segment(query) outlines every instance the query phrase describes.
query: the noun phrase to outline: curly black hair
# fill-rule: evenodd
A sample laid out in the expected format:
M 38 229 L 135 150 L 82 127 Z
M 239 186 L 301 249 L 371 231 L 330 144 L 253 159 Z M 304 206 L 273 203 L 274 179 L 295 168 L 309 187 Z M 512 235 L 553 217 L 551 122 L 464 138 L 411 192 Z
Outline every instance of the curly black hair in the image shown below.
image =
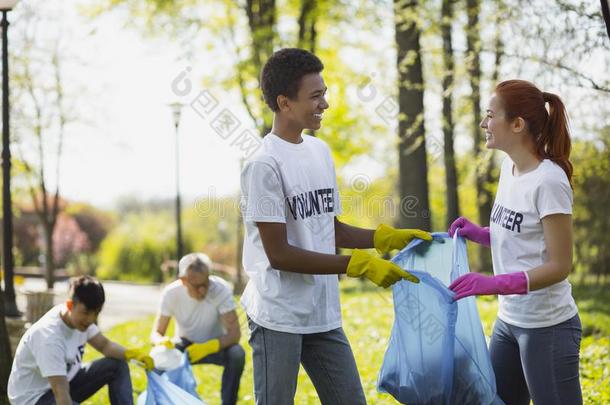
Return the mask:
M 305 75 L 313 73 L 320 73 L 324 68 L 324 66 L 318 57 L 311 53 L 305 50 L 297 48 L 284 48 L 274 53 L 265 64 L 262 70 L 261 77 L 261 86 L 265 102 L 274 112 L 280 111 L 277 102 L 277 96 L 282 95 L 294 100 L 297 96 L 301 79 Z
M 70 288 L 69 296 L 73 301 L 74 303 L 81 302 L 88 310 L 100 311 L 105 301 L 105 293 L 102 284 L 94 278 L 90 276 L 82 276 L 71 279 Z

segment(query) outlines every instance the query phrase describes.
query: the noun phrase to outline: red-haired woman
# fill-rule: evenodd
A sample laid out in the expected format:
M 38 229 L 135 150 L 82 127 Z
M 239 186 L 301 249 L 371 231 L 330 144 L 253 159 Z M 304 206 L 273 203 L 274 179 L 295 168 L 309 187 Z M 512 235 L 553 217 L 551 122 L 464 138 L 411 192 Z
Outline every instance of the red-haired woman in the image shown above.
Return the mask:
M 499 309 L 490 344 L 490 351 L 499 396 L 508 404 L 528 404 L 531 398 L 536 405 L 582 404 L 582 397 L 579 379 L 579 354 L 581 334 L 581 324 L 567 277 L 572 267 L 572 166 L 569 160 L 571 144 L 565 107 L 557 95 L 541 91 L 530 82 L 510 79 L 497 85 L 484 118 L 480 125 L 486 131 L 486 147 L 504 151 L 508 155 L 503 162 L 489 227 L 480 227 L 462 217 L 453 222 L 449 230 L 451 236 L 455 232 L 477 243 L 491 247 L 494 275 L 490 276 L 477 273 L 469 273 L 455 280 L 450 287 L 456 294 L 456 300 L 473 295 L 499 294 Z

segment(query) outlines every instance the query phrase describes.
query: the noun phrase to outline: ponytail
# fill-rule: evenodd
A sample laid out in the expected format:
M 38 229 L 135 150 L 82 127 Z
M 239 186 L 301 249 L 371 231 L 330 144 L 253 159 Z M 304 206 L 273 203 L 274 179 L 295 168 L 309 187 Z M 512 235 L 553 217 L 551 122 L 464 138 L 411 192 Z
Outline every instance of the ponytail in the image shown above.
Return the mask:
M 498 84 L 494 90 L 500 98 L 508 119 L 520 117 L 526 122 L 529 130 L 535 139 L 536 151 L 539 157 L 549 159 L 561 167 L 565 173 L 571 185 L 572 183 L 573 166 L 569 160 L 571 145 L 567 114 L 563 103 L 557 95 L 541 91 L 532 83 L 522 80 L 508 80 Z M 545 107 L 545 103 L 549 103 L 549 112 Z
M 543 100 L 549 104 L 549 114 L 540 136 L 536 140 L 536 146 L 538 154 L 542 157 L 550 159 L 562 168 L 566 174 L 570 183 L 572 183 L 573 166 L 569 159 L 571 148 L 571 142 L 569 130 L 569 123 L 565 107 L 559 96 L 552 93 L 542 92 Z

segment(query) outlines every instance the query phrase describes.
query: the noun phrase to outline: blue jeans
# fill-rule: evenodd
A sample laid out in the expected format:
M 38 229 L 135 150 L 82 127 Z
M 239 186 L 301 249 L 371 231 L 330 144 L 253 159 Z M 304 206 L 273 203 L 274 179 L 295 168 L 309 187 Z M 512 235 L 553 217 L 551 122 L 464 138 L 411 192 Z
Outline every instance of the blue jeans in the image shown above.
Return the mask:
M 579 315 L 554 326 L 539 328 L 522 328 L 511 325 L 497 319 L 494 328 L 490 345 L 490 355 L 496 379 L 498 394 L 507 405 L 529 405 L 531 398 L 535 405 L 575 405 L 582 404 L 582 396 L 579 378 L 579 355 L 581 335 L 581 325 Z
M 207 356 L 192 364 L 214 364 L 224 367 L 221 386 L 221 395 L 222 405 L 234 405 L 237 401 L 241 377 L 245 363 L 245 350 L 238 344 L 228 347 L 216 353 Z M 181 338 L 181 341 L 174 346 L 183 352 L 192 342 L 185 338 Z
M 250 334 L 249 342 L 253 350 L 254 391 L 257 405 L 284 405 L 293 404 L 296 391 L 299 367 L 301 363 L 312 382 L 323 405 L 354 405 L 367 404 L 352 351 L 342 328 L 335 329 L 324 333 L 302 334 L 295 334 L 276 331 L 265 328 L 248 319 Z
M 83 365 L 74 378 L 69 382 L 70 390 L 70 395 L 74 403 L 79 403 L 84 401 L 95 394 L 103 386 L 108 385 L 110 403 L 113 405 L 133 405 L 133 399 L 132 386 L 128 366 L 126 361 L 105 357 Z M 48 390 L 37 402 L 36 405 L 55 405 L 55 399 L 52 390 Z

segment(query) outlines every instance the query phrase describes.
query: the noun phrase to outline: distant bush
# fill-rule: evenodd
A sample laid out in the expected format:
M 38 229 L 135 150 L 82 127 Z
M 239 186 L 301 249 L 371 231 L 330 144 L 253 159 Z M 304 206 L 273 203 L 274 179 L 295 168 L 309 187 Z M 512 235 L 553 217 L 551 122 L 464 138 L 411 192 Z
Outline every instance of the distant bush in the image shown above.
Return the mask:
M 586 274 L 596 275 L 598 278 L 610 276 L 610 232 L 610 217 L 608 213 L 608 205 L 610 201 L 610 140 L 606 137 L 596 141 L 579 141 L 574 143 L 572 158 L 574 166 L 574 235 L 575 257 L 574 261 L 577 272 L 582 276 Z
M 99 266 L 96 273 L 99 278 L 106 279 L 158 282 L 162 281 L 161 264 L 167 259 L 175 259 L 176 249 L 176 233 L 173 218 L 170 213 L 146 213 L 142 214 L 131 214 L 124 219 L 121 224 L 111 231 L 101 244 L 99 252 Z M 184 240 L 185 253 L 191 249 L 188 240 Z

